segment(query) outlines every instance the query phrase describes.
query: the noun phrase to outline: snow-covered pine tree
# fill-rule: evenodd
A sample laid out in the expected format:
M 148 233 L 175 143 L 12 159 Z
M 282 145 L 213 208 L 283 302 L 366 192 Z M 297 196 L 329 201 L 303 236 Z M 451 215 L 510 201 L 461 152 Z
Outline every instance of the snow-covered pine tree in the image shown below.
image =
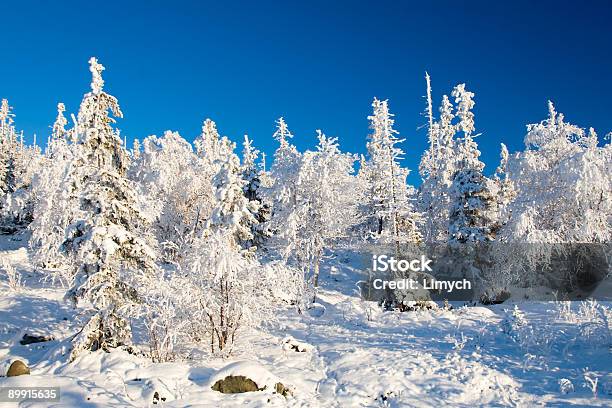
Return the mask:
M 31 192 L 32 177 L 37 173 L 42 158 L 40 150 L 37 146 L 26 146 L 23 141 L 23 132 L 18 134 L 14 125 L 13 114 L 7 100 L 3 100 L 0 109 L 0 232 L 13 233 L 26 227 L 32 221 L 33 199 Z
M 273 236 L 270 244 L 280 249 L 284 258 L 290 255 L 282 250 L 287 247 L 287 242 L 293 238 L 301 221 L 297 202 L 299 169 L 300 169 L 302 156 L 295 146 L 289 143 L 289 139 L 293 137 L 284 119 L 280 117 L 276 122 L 277 127 L 273 135 L 274 139 L 280 143 L 274 154 L 273 161 L 270 173 L 270 186 L 262 189 L 264 201 L 271 203 L 272 213 L 268 226 Z
M 501 142 L 500 157 L 500 163 L 496 170 L 490 189 L 497 202 L 496 206 L 498 212 L 497 216 L 498 228 L 502 228 L 510 220 L 512 211 L 511 205 L 517 194 L 514 185 L 513 181 L 509 178 L 508 171 L 509 152 L 505 144 Z
M 203 123 L 202 128 L 202 133 L 194 140 L 194 144 L 197 155 L 205 162 L 206 167 L 210 167 L 213 175 L 217 173 L 221 163 L 225 162 L 228 156 L 232 155 L 236 145 L 225 136 L 221 137 L 217 129 L 216 123 L 210 119 L 207 118 Z
M 495 220 L 495 212 L 496 202 L 489 189 L 489 180 L 481 173 L 485 165 L 479 160 L 480 152 L 472 134 L 475 129 L 474 124 L 474 116 L 471 110 L 474 105 L 473 94 L 465 89 L 465 83 L 456 86 L 451 94 L 455 99 L 459 121 L 455 126 L 457 130 L 463 132 L 463 137 L 456 144 L 457 170 L 454 176 L 450 191 L 451 197 L 451 203 L 449 219 L 449 242 L 454 243 L 464 243 L 485 242 L 494 240 L 497 227 Z
M 14 115 L 7 99 L 2 99 L 0 107 L 0 201 L 5 194 L 14 192 L 14 177 L 13 168 L 14 164 L 13 153 L 16 147 L 17 141 L 17 135 L 14 126 Z
M 58 115 L 52 127 L 52 134 L 49 140 L 46 151 L 41 164 L 41 169 L 32 180 L 32 192 L 34 199 L 33 221 L 29 228 L 32 233 L 29 243 L 32 254 L 33 263 L 38 267 L 48 269 L 51 273 L 51 279 L 58 279 L 65 285 L 71 280 L 69 260 L 60 249 L 65 237 L 65 229 L 73 221 L 79 206 L 78 200 L 75 194 L 75 184 L 71 178 L 74 174 L 72 162 L 75 154 L 74 146 L 71 142 L 73 129 L 66 130 L 67 121 L 63 114 L 65 107 L 63 103 L 58 103 Z
M 210 218 L 207 223 L 207 229 L 214 231 L 224 230 L 229 232 L 233 238 L 236 245 L 246 249 L 252 248 L 253 237 L 253 226 L 258 223 L 256 216 L 260 206 L 258 200 L 249 200 L 243 192 L 248 183 L 243 179 L 239 159 L 233 152 L 227 156 L 227 160 L 222 164 L 220 169 L 213 179 L 213 184 L 216 190 L 216 203 Z
M 135 282 L 155 272 L 155 252 L 152 247 L 150 238 L 143 229 L 147 222 L 139 207 L 137 194 L 129 180 L 125 177 L 129 160 L 117 132 L 111 127 L 115 120 L 109 115 L 109 111 L 117 117 L 123 117 L 116 98 L 103 91 L 104 82 L 101 75 L 104 68 L 93 56 L 89 61 L 92 76 L 91 91 L 85 94 L 79 110 L 76 132 L 79 146 L 78 153 L 74 160 L 79 182 L 80 217 L 67 227 L 63 250 L 76 260 L 71 285 L 65 296 L 76 303 L 82 300 L 92 308 L 89 320 L 73 340 L 72 360 L 85 350 L 107 349 L 123 345 L 129 345 L 131 341 L 130 309 L 140 301 Z
M 375 98 L 372 104 L 373 114 L 368 117 L 372 131 L 367 147 L 369 159 L 366 164 L 368 168 L 363 170 L 369 175 L 369 184 L 365 197 L 368 204 L 368 210 L 365 216 L 371 219 L 371 226 L 376 234 L 388 237 L 394 243 L 397 253 L 400 248 L 400 243 L 405 242 L 411 243 L 419 242 L 422 238 L 417 226 L 418 215 L 414 210 L 410 198 L 414 193 L 414 188 L 407 185 L 406 180 L 409 171 L 399 166 L 399 162 L 405 153 L 398 145 L 405 139 L 400 139 L 396 136 L 398 132 L 393 128 L 394 122 L 388 108 L 388 101 L 381 101 Z
M 245 195 L 249 201 L 255 201 L 259 204 L 259 208 L 255 216 L 258 222 L 252 225 L 252 232 L 253 236 L 252 243 L 259 248 L 271 235 L 268 224 L 270 217 L 270 204 L 265 200 L 261 190 L 262 180 L 265 185 L 267 175 L 264 168 L 256 162 L 261 152 L 254 147 L 251 141 L 246 134 L 244 138 L 242 154 L 242 163 L 241 170 L 243 179 L 246 183 L 243 189 Z
M 244 137 L 242 155 L 242 167 L 241 165 L 242 177 L 246 183 L 244 189 L 245 196 L 250 200 L 260 200 L 258 192 L 260 185 L 259 174 L 259 170 L 256 162 L 260 153 L 253 145 L 249 137 L 245 133 Z
M 58 114 L 54 123 L 52 126 L 52 140 L 60 140 L 65 139 L 67 135 L 66 126 L 68 122 L 64 115 L 65 109 L 65 105 L 60 102 L 57 106 L 57 110 Z

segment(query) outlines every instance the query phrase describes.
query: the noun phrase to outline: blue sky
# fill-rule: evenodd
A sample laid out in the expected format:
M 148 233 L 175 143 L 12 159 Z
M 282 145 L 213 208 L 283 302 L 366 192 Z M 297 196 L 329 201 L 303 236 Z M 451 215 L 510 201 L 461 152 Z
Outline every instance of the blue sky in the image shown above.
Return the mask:
M 373 96 L 388 99 L 407 152 L 404 164 L 413 170 L 409 181 L 418 184 L 417 166 L 422 151 L 426 148 L 425 119 L 420 114 L 424 107 L 424 71 L 431 73 L 435 105 L 455 84 L 464 82 L 476 95 L 476 129 L 483 134 L 478 139 L 489 173 L 497 165 L 500 142 L 505 142 L 512 151 L 521 149 L 526 124 L 545 119 L 547 98 L 553 100 L 569 121 L 583 127 L 593 126 L 601 136 L 611 131 L 612 89 L 612 3 L 604 1 L 472 2 L 422 2 L 402 1 L 352 2 L 319 0 L 306 2 L 119 2 L 6 2 L 0 7 L 2 18 L 0 49 L 0 97 L 7 98 L 15 109 L 17 126 L 25 131 L 29 141 L 34 133 L 45 140 L 58 100 L 66 103 L 69 112 L 75 112 L 89 84 L 88 57 L 95 55 L 105 66 L 106 90 L 118 98 L 126 117 L 117 125 L 130 140 L 177 129 L 188 141 L 197 136 L 204 118 L 214 119 L 222 133 L 239 142 L 246 131 L 260 149 L 272 154 L 276 146 L 271 137 L 276 117 L 284 116 L 295 135 L 294 141 L 301 150 L 315 145 L 315 128 L 339 138 L 342 150 L 363 153 L 368 129 L 367 117 Z

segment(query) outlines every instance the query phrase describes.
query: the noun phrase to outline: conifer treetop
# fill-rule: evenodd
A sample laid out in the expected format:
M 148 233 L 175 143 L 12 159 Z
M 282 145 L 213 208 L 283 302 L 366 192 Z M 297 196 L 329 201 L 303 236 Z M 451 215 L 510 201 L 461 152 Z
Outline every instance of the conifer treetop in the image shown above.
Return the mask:
M 91 87 L 92 91 L 96 96 L 103 92 L 104 81 L 102 78 L 102 71 L 106 70 L 103 65 L 99 63 L 96 57 L 91 57 L 89 60 L 90 67 L 90 71 L 92 74 L 92 78 Z

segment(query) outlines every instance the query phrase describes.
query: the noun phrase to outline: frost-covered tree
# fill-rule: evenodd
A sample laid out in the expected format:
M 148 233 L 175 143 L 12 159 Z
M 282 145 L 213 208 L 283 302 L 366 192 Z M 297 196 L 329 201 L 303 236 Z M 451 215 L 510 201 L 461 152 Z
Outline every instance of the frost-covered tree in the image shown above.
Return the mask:
M 13 124 L 14 122 L 14 115 L 7 99 L 2 99 L 0 107 L 0 196 L 11 192 L 14 188 L 14 177 L 12 172 L 13 162 L 12 154 L 17 142 L 17 135 Z
M 132 153 L 132 159 L 136 161 L 139 159 L 141 154 L 142 148 L 140 140 L 136 138 L 137 139 L 134 139 L 133 145 L 131 153 Z
M 252 232 L 253 236 L 252 243 L 258 247 L 262 246 L 267 239 L 271 236 L 268 223 L 270 216 L 270 203 L 265 200 L 261 188 L 267 186 L 268 177 L 264 167 L 256 162 L 261 152 L 254 147 L 251 140 L 245 135 L 243 144 L 241 169 L 242 177 L 246 184 L 243 189 L 246 198 L 250 201 L 256 201 L 260 207 L 255 215 L 257 223 L 252 225 Z M 262 160 L 266 159 L 262 153 Z
M 216 123 L 210 119 L 206 119 L 202 126 L 202 133 L 194 140 L 194 144 L 197 155 L 204 161 L 207 167 L 215 167 L 211 174 L 216 174 L 219 168 L 219 163 L 225 162 L 228 156 L 232 154 L 235 148 L 235 144 L 226 137 L 220 135 L 217 129 Z
M 470 167 L 466 167 L 457 172 L 450 190 L 452 201 L 450 212 L 450 220 L 449 231 L 451 243 L 467 243 L 491 241 L 495 239 L 496 225 L 494 221 L 494 198 L 488 189 L 487 180 L 480 170 Z
M 474 94 L 466 90 L 464 83 L 455 87 L 452 93 L 457 107 L 457 116 L 459 120 L 456 126 L 457 131 L 463 133 L 463 137 L 457 141 L 455 150 L 457 171 L 454 176 L 450 191 L 451 204 L 449 215 L 449 242 L 454 243 L 463 243 L 484 242 L 494 240 L 497 227 L 495 218 L 496 210 L 494 197 L 489 189 L 489 181 L 482 173 L 485 165 L 478 159 L 481 154 L 473 137 L 474 128 L 474 116 L 471 110 L 474 105 L 473 98 Z
M 272 234 L 276 235 L 272 244 L 276 246 L 285 247 L 286 238 L 295 236 L 300 222 L 297 205 L 298 180 L 302 154 L 289 141 L 293 136 L 282 116 L 276 123 L 277 127 L 273 135 L 280 145 L 274 153 L 273 162 L 270 173 L 270 185 L 262 191 L 264 200 L 271 204 L 272 214 L 268 226 Z
M 31 187 L 32 179 L 38 171 L 42 157 L 40 150 L 36 145 L 26 146 L 23 141 L 23 132 L 18 134 L 14 125 L 14 115 L 5 98 L 0 106 L 0 232 L 13 233 L 24 228 L 32 221 L 33 201 Z
M 189 299 L 188 317 L 192 331 L 192 336 L 197 340 L 208 341 L 212 353 L 220 352 L 227 354 L 232 351 L 232 347 L 241 330 L 257 326 L 262 319 L 274 319 L 273 307 L 286 296 L 290 296 L 292 301 L 303 297 L 304 284 L 299 272 L 278 263 L 262 265 L 252 256 L 246 256 L 235 244 L 234 233 L 221 227 L 209 234 L 204 234 L 196 239 L 188 255 L 183 262 L 181 270 L 185 272 L 181 296 Z
M 260 153 L 253 145 L 247 134 L 244 137 L 242 155 L 242 166 L 241 164 L 242 177 L 245 181 L 244 194 L 250 200 L 259 200 L 259 196 L 258 191 L 260 186 L 259 173 L 260 173 L 256 162 Z
M 456 170 L 455 143 L 454 137 L 456 132 L 452 122 L 455 116 L 453 112 L 453 105 L 445 94 L 439 109 L 440 117 L 438 122 L 434 121 L 432 110 L 430 78 L 427 74 L 427 104 L 429 148 L 423 154 L 419 168 L 423 181 L 419 189 L 419 207 L 424 215 L 424 223 L 423 228 L 424 240 L 428 242 L 445 242 L 448 237 L 448 219 L 450 204 L 450 196 L 449 192 L 454 174 Z
M 346 193 L 354 190 L 355 179 L 352 175 L 356 156 L 339 151 L 337 139 L 327 137 L 318 129 L 318 145 L 316 151 L 308 151 L 304 153 L 299 170 L 296 195 L 295 218 L 301 220 L 295 227 L 293 235 L 285 235 L 283 252 L 296 258 L 302 268 L 312 271 L 314 286 L 318 286 L 320 264 L 326 251 L 336 239 L 345 237 L 349 228 L 358 222 L 358 195 Z
M 73 161 L 75 156 L 74 145 L 70 142 L 73 129 L 66 130 L 67 121 L 63 114 L 65 107 L 61 102 L 58 106 L 58 116 L 52 128 L 52 136 L 49 140 L 46 151 L 41 163 L 41 170 L 34 177 L 32 183 L 32 193 L 34 197 L 33 221 L 29 228 L 32 233 L 29 242 L 29 246 L 32 251 L 32 260 L 36 266 L 50 270 L 52 279 L 58 279 L 66 284 L 71 280 L 69 260 L 59 248 L 65 239 L 64 235 L 66 227 L 73 221 L 79 206 L 75 192 L 77 187 L 72 177 L 75 173 Z
M 139 300 L 137 281 L 155 270 L 155 255 L 150 238 L 144 231 L 147 221 L 139 207 L 137 194 L 130 181 L 125 177 L 129 160 L 118 133 L 112 126 L 114 120 L 108 113 L 123 117 L 116 98 L 103 91 L 104 82 L 101 75 L 104 68 L 93 56 L 89 61 L 92 76 L 91 91 L 85 94 L 79 110 L 76 132 L 78 151 L 74 160 L 79 183 L 78 196 L 80 205 L 78 218 L 66 228 L 66 239 L 62 246 L 65 252 L 76 260 L 71 285 L 65 296 L 76 303 L 82 301 L 91 308 L 89 320 L 73 340 L 72 359 L 84 350 L 107 349 L 123 345 L 129 345 L 131 341 L 130 310 Z
M 150 136 L 144 139 L 141 150 L 130 169 L 129 177 L 137 182 L 149 204 L 149 211 L 153 219 L 152 230 L 161 246 L 163 260 L 169 262 L 177 262 L 193 238 L 199 234 L 210 216 L 214 204 L 214 192 L 212 184 L 212 169 L 194 153 L 192 146 L 176 132 L 166 131 L 162 137 Z
M 407 185 L 406 180 L 409 171 L 399 166 L 399 162 L 405 154 L 398 145 L 404 140 L 397 137 L 398 132 L 393 128 L 394 123 L 393 116 L 389 111 L 387 101 L 381 101 L 375 98 L 372 104 L 373 114 L 368 117 L 372 131 L 367 147 L 369 156 L 364 169 L 367 181 L 367 189 L 366 193 L 367 207 L 366 217 L 370 219 L 371 227 L 377 235 L 383 235 L 391 239 L 395 244 L 397 252 L 401 242 L 417 242 L 421 240 L 421 235 L 417 227 L 418 216 L 413 209 L 411 197 L 415 192 L 413 188 Z
M 57 108 L 57 116 L 55 121 L 52 127 L 52 140 L 58 140 L 65 139 L 67 135 L 66 126 L 68 122 L 64 115 L 65 109 L 65 105 L 62 103 L 58 103 Z
M 207 224 L 207 228 L 216 231 L 221 229 L 229 232 L 234 239 L 234 243 L 245 249 L 249 249 L 254 238 L 252 226 L 258 223 L 256 216 L 260 206 L 259 202 L 255 200 L 249 200 L 244 192 L 247 183 L 242 177 L 239 159 L 233 152 L 222 165 L 219 171 L 212 180 L 216 191 L 215 196 L 217 200 Z
M 609 144 L 600 147 L 597 136 L 592 128 L 588 133 L 576 126 L 566 122 L 564 116 L 556 111 L 550 101 L 548 118 L 540 123 L 528 125 L 525 139 L 526 149 L 510 158 L 507 172 L 516 189 L 517 196 L 510 206 L 511 217 L 500 233 L 500 238 L 512 244 L 506 247 L 514 253 L 505 254 L 505 272 L 520 279 L 519 283 L 531 283 L 542 284 L 564 290 L 572 290 L 582 285 L 588 286 L 602 278 L 602 268 L 596 266 L 604 251 L 608 251 L 612 234 L 612 180 L 609 175 L 612 164 L 612 149 Z M 565 260 L 565 265 L 558 265 L 545 271 L 538 267 L 552 259 Z
M 518 196 L 512 207 L 512 220 L 505 233 L 508 237 L 529 242 L 609 242 L 612 235 L 611 219 L 612 209 L 610 167 L 612 158 L 610 144 L 600 147 L 597 136 L 593 129 L 588 132 L 566 122 L 563 115 L 557 112 L 550 101 L 548 119 L 540 123 L 528 125 L 525 140 L 526 150 L 511 159 L 508 172 L 516 187 Z
M 508 171 L 509 152 L 505 144 L 501 142 L 500 159 L 500 163 L 493 178 L 490 188 L 492 194 L 496 200 L 498 228 L 502 228 L 510 219 L 512 212 L 511 205 L 516 196 L 516 192 L 513 181 L 509 178 Z

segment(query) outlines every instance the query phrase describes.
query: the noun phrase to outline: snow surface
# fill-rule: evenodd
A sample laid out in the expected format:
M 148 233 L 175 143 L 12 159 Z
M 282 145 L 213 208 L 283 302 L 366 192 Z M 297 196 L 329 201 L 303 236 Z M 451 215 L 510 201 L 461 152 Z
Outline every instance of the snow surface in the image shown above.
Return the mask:
M 611 339 L 584 338 L 584 324 L 561 319 L 553 302 L 518 303 L 527 325 L 512 324 L 513 304 L 465 307 L 401 313 L 383 311 L 375 303 L 362 301 L 355 292 L 355 283 L 362 278 L 357 267 L 358 254 L 346 254 L 327 260 L 321 272 L 321 287 L 317 294 L 317 305 L 300 316 L 291 310 L 285 311 L 277 323 L 269 323 L 260 330 L 247 333 L 237 341 L 230 359 L 214 358 L 195 347 L 184 361 L 154 364 L 147 359 L 122 351 L 86 353 L 68 364 L 69 341 L 82 323 L 63 299 L 64 290 L 39 283 L 40 277 L 30 266 L 23 244 L 0 236 L 0 257 L 15 266 L 22 274 L 25 284 L 20 292 L 9 291 L 5 274 L 0 271 L 0 375 L 4 375 L 10 361 L 19 358 L 30 366 L 32 375 L 8 378 L 0 377 L 0 386 L 61 386 L 61 403 L 21 403 L 20 407 L 152 407 L 155 393 L 160 398 L 156 406 L 179 407 L 191 406 L 206 407 L 369 407 L 510 406 L 612 406 Z M 213 391 L 210 385 L 229 374 L 249 376 L 260 386 L 269 386 L 265 391 L 228 395 Z M 25 333 L 43 333 L 57 340 L 21 346 L 19 341 Z M 294 396 L 286 398 L 269 392 L 277 381 L 293 390 Z M 598 379 L 596 397 L 586 385 L 586 377 Z M 16 404 L 0 403 L 0 407 L 12 407 Z M 570 306 L 576 312 L 579 306 L 576 302 Z M 297 351 L 287 344 L 299 345 Z

